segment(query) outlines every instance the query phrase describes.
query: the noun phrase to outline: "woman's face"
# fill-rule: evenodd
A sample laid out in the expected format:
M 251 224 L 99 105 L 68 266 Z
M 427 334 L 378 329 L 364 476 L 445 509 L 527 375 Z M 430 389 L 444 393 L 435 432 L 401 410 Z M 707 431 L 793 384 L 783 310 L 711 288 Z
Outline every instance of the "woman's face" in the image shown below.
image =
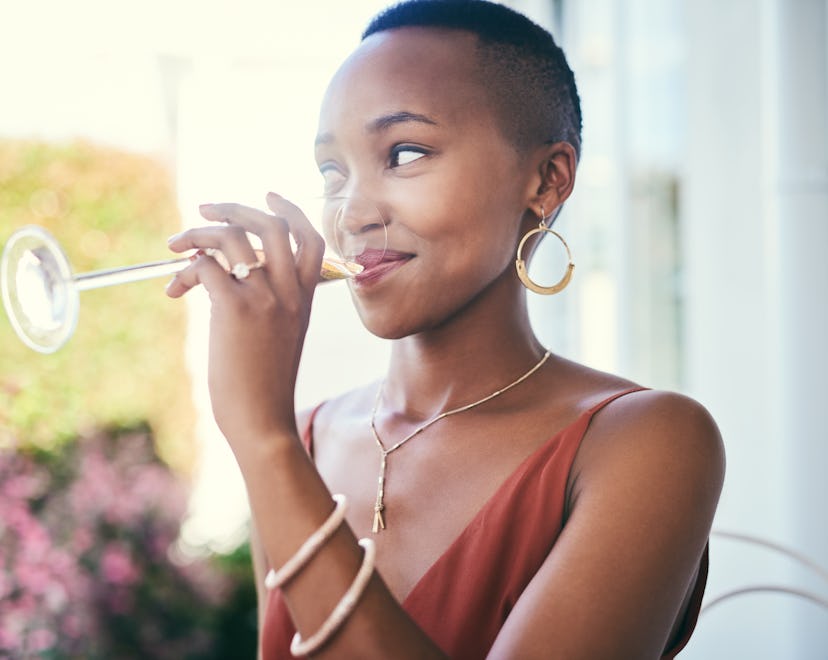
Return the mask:
M 386 223 L 387 247 L 384 261 L 369 267 L 352 282 L 352 295 L 366 327 L 379 336 L 397 338 L 439 326 L 468 304 L 499 277 L 510 277 L 522 219 L 529 198 L 531 169 L 501 133 L 475 66 L 475 36 L 460 31 L 406 28 L 371 35 L 343 65 L 330 84 L 321 109 L 315 158 L 324 177 L 326 194 L 365 197 L 379 208 Z M 349 218 L 350 231 L 382 232 L 373 218 Z

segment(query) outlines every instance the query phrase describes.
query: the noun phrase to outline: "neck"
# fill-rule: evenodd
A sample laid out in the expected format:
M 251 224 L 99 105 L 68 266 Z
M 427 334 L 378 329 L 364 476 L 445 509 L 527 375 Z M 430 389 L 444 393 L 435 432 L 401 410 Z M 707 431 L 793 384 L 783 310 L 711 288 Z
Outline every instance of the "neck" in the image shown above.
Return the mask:
M 545 351 L 531 331 L 524 292 L 515 290 L 509 281 L 493 284 L 494 291 L 485 292 L 449 321 L 436 328 L 395 341 L 392 347 L 391 361 L 383 392 L 382 408 L 388 413 L 400 415 L 413 423 L 425 421 L 446 410 L 475 401 L 507 385 L 535 365 L 542 357 Z M 506 300 L 506 304 L 493 304 L 493 299 Z

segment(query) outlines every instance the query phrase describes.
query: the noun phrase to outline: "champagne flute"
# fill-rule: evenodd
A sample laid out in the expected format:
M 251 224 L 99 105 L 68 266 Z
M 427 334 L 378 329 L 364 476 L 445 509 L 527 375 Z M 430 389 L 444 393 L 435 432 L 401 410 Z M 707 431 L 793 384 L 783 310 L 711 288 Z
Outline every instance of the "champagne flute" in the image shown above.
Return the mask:
M 76 274 L 58 240 L 43 227 L 28 225 L 17 230 L 9 237 L 0 259 L 0 290 L 6 313 L 16 334 L 25 345 L 38 352 L 49 354 L 61 348 L 73 335 L 79 318 L 81 291 L 172 275 L 182 270 L 191 263 L 191 256 L 180 257 Z M 366 200 L 351 198 L 324 198 L 318 201 L 323 205 L 314 215 L 321 220 L 327 235 L 332 235 L 335 253 L 326 251 L 320 274 L 320 281 L 347 279 L 357 275 L 364 267 L 355 261 L 367 249 L 384 251 L 387 243 L 386 223 L 374 204 Z M 229 265 L 219 251 L 210 252 L 229 272 Z M 353 231 L 353 226 L 359 226 L 361 231 Z

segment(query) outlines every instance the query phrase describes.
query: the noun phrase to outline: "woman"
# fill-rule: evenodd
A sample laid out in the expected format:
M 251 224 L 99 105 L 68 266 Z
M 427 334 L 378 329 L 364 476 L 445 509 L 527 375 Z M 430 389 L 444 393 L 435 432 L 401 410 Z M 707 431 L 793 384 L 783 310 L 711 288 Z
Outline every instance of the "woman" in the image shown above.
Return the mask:
M 572 73 L 550 35 L 510 9 L 480 1 L 432 0 L 403 4 L 379 16 L 332 80 L 321 108 L 316 154 L 327 195 L 370 198 L 384 217 L 353 217 L 347 230 L 356 235 L 388 234 L 383 259 L 361 258 L 367 269 L 351 282 L 352 297 L 366 329 L 393 342 L 385 381 L 350 392 L 295 417 L 294 385 L 324 245 L 298 208 L 276 194 L 266 196 L 270 213 L 230 204 L 204 205 L 202 216 L 227 224 L 190 230 L 170 239 L 173 251 L 219 249 L 231 264 L 253 264 L 232 276 L 204 253 L 168 287 L 173 298 L 202 283 L 212 296 L 209 382 L 215 417 L 234 452 L 247 484 L 255 530 L 253 541 L 264 658 L 282 658 L 294 653 L 336 658 L 671 658 L 686 642 L 695 622 L 707 571 L 706 543 L 723 479 L 724 457 L 716 425 L 697 403 L 672 393 L 652 391 L 550 354 L 535 338 L 527 316 L 526 287 L 540 290 L 525 273 L 525 262 L 572 191 L 580 147 L 580 109 Z M 267 258 L 260 265 L 244 231 L 260 235 Z M 293 259 L 288 234 L 299 246 Z

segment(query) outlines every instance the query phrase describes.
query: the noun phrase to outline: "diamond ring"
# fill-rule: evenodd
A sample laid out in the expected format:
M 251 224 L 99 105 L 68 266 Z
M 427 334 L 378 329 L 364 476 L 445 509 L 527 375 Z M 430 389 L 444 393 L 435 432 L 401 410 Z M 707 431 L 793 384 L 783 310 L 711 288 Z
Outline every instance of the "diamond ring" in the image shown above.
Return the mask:
M 252 271 L 256 269 L 261 268 L 265 265 L 264 261 L 260 260 L 253 263 L 238 263 L 234 265 L 230 271 L 232 277 L 238 280 L 243 280 L 249 277 Z

